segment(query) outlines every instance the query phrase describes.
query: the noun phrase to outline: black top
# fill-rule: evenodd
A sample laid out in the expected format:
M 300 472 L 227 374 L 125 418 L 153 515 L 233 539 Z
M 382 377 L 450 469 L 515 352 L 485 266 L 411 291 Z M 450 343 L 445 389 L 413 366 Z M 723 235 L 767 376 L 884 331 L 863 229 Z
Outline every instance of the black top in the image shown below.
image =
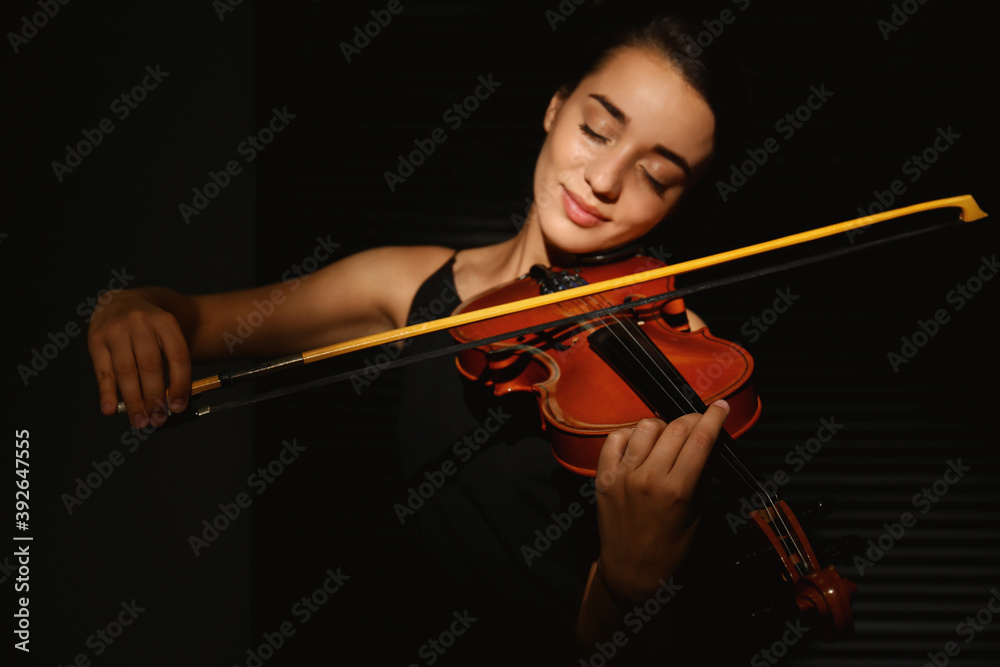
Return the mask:
M 566 471 L 555 460 L 542 430 L 535 395 L 524 393 L 497 398 L 489 388 L 473 386 L 458 373 L 453 356 L 444 357 L 406 367 L 398 433 L 403 471 L 409 476 L 410 504 L 396 509 L 405 526 L 412 528 L 428 567 L 429 579 L 441 618 L 466 610 L 478 620 L 455 642 L 455 650 L 481 661 L 484 656 L 498 658 L 507 648 L 524 663 L 526 649 L 541 664 L 562 664 L 570 648 L 574 625 L 589 567 L 597 555 L 597 536 L 591 480 Z M 458 304 L 452 271 L 453 257 L 425 282 L 415 296 L 409 324 L 450 314 Z M 455 343 L 448 331 L 418 337 L 406 348 L 409 355 Z
M 408 503 L 395 506 L 398 518 L 413 532 L 422 574 L 412 621 L 418 635 L 434 638 L 462 615 L 476 620 L 444 651 L 426 651 L 423 664 L 580 665 L 579 656 L 573 657 L 574 626 L 590 566 L 600 553 L 592 480 L 569 472 L 556 462 L 541 426 L 536 397 L 527 391 L 495 397 L 491 389 L 471 384 L 458 373 L 453 356 L 444 356 L 405 368 L 399 428 L 400 455 L 404 472 L 408 477 Z M 621 636 L 637 664 L 695 664 L 710 658 L 718 664 L 746 664 L 757 646 L 770 645 L 769 632 L 743 620 L 734 600 L 751 594 L 744 572 L 727 572 L 718 564 L 731 556 L 716 545 L 733 541 L 721 502 L 732 502 L 714 489 L 705 503 L 705 514 L 696 546 L 681 572 L 654 598 L 622 620 Z M 411 308 L 409 324 L 449 315 L 459 303 L 452 270 L 454 256 L 420 286 Z M 416 354 L 455 343 L 445 331 L 413 338 L 404 353 Z M 584 658 L 583 664 L 604 664 L 601 654 L 621 649 L 606 643 Z M 754 582 L 767 588 L 771 568 L 765 566 L 763 575 L 749 575 Z M 736 635 L 747 634 L 747 646 Z

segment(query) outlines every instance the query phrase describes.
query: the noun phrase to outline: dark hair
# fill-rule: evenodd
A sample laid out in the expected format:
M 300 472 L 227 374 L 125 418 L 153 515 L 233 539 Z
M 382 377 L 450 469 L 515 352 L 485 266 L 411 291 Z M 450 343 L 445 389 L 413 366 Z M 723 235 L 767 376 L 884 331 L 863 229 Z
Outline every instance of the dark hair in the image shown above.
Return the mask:
M 635 48 L 644 49 L 660 56 L 674 65 L 683 77 L 705 100 L 715 115 L 715 127 L 713 167 L 728 164 L 736 153 L 742 150 L 750 123 L 751 101 L 745 79 L 735 56 L 723 44 L 715 43 L 703 48 L 696 40 L 698 31 L 693 24 L 682 18 L 667 16 L 658 16 L 639 21 L 633 16 L 617 20 L 618 29 L 607 30 L 606 23 L 601 29 L 602 35 L 591 42 L 591 47 L 576 57 L 559 89 L 565 95 L 570 94 L 586 76 L 598 70 L 622 49 Z M 714 169 L 702 180 L 707 182 Z

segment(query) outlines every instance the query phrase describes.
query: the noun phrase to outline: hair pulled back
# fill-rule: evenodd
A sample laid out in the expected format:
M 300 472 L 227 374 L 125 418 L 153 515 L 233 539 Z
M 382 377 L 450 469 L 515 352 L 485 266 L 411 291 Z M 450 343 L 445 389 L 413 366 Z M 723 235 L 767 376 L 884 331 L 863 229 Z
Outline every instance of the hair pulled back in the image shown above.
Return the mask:
M 728 164 L 734 155 L 742 149 L 750 122 L 751 101 L 738 60 L 719 42 L 703 48 L 696 40 L 698 32 L 693 23 L 683 18 L 659 15 L 640 19 L 630 16 L 617 19 L 609 31 L 607 16 L 594 19 L 602 23 L 599 35 L 586 50 L 574 50 L 576 56 L 559 89 L 561 94 L 570 95 L 584 78 L 600 69 L 619 52 L 626 49 L 641 49 L 657 55 L 673 65 L 689 85 L 703 97 L 715 116 L 713 165 Z

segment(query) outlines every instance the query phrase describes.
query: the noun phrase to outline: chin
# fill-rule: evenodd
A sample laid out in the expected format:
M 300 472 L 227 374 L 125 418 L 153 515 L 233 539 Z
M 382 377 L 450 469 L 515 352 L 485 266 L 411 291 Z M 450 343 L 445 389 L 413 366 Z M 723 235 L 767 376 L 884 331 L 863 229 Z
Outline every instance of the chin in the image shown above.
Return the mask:
M 560 238 L 552 240 L 549 245 L 553 249 L 563 254 L 576 256 L 593 254 L 614 249 L 627 244 L 630 241 L 595 239 L 592 235 L 588 238 L 586 234 L 576 234 L 572 235 L 565 235 Z
M 573 255 L 586 255 L 619 247 L 633 241 L 609 235 L 600 225 L 596 227 L 582 227 L 565 218 L 556 218 L 553 225 L 542 225 L 547 244 L 550 248 L 564 254 Z

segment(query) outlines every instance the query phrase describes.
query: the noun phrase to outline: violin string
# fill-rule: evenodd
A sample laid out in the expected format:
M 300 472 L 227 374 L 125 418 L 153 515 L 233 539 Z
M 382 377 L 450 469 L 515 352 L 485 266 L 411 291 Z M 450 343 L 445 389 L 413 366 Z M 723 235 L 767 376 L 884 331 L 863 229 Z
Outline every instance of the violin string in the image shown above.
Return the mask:
M 672 379 L 662 374 L 656 374 L 649 370 L 657 365 L 652 355 L 635 335 L 615 313 L 607 317 L 619 326 L 606 326 L 607 331 L 623 344 L 623 349 L 631 354 L 636 361 L 640 362 L 637 366 L 647 371 L 647 376 L 661 388 L 663 395 L 672 401 L 677 411 L 683 414 L 699 411 L 689 398 L 682 403 L 676 397 L 688 395 Z M 770 505 L 774 506 L 775 500 L 748 469 L 736 457 L 727 457 L 726 461 L 734 471 L 751 490 L 758 490 L 766 496 Z M 607 305 L 607 301 L 602 295 L 585 298 L 594 306 L 600 307 L 602 302 Z M 595 330 L 598 329 L 591 321 L 583 324 L 584 329 Z M 645 353 L 645 359 L 637 358 L 632 350 L 640 350 Z M 622 332 L 630 338 L 631 346 L 622 337 Z M 665 389 L 663 381 L 668 383 L 672 392 Z
M 677 396 L 687 396 L 687 393 L 677 386 L 673 379 L 663 374 L 657 374 L 648 369 L 656 366 L 653 356 L 632 331 L 616 314 L 610 314 L 609 318 L 616 326 L 605 326 L 606 330 L 623 344 L 623 348 L 640 362 L 637 366 L 647 370 L 647 377 L 656 383 L 680 412 L 700 412 L 689 397 L 684 399 L 686 404 L 678 402 Z M 809 561 L 785 521 L 777 500 L 743 464 L 728 447 L 725 443 L 719 443 L 727 455 L 721 456 L 744 484 L 760 496 L 765 509 L 769 509 L 772 527 L 775 522 L 780 526 L 779 543 L 788 552 L 786 540 L 790 541 L 801 564 L 807 565 Z M 602 295 L 585 297 L 593 305 L 608 304 L 606 298 Z M 632 350 L 639 350 L 645 354 L 648 364 L 643 364 Z M 582 329 L 596 330 L 596 326 L 591 322 L 582 323 Z M 666 391 L 661 380 L 666 382 L 674 392 Z M 633 345 L 628 345 L 622 337 L 622 333 L 628 337 Z
M 777 498 L 761 484 L 734 454 L 724 442 L 716 444 L 726 453 L 721 456 L 724 460 L 749 489 L 756 492 L 761 498 L 763 509 L 769 509 L 768 515 L 773 529 L 775 522 L 781 529 L 775 532 L 779 535 L 779 542 L 784 550 L 788 553 L 787 538 L 791 543 L 800 562 L 804 564 L 808 562 L 798 541 L 792 537 L 793 533 L 785 522 L 783 515 L 779 508 Z M 689 396 L 667 375 L 654 373 L 650 369 L 646 375 L 662 388 L 661 380 L 666 382 L 675 392 L 664 392 L 682 412 L 700 412 L 692 401 L 686 397 L 684 403 L 678 403 L 677 396 Z M 623 334 L 636 344 L 635 349 L 645 353 L 651 367 L 656 367 L 653 357 L 636 337 L 635 333 L 620 320 L 615 314 L 610 317 L 618 326 L 607 327 L 609 332 L 621 341 Z M 631 353 L 632 347 L 625 346 Z M 646 368 L 644 364 L 639 365 Z

